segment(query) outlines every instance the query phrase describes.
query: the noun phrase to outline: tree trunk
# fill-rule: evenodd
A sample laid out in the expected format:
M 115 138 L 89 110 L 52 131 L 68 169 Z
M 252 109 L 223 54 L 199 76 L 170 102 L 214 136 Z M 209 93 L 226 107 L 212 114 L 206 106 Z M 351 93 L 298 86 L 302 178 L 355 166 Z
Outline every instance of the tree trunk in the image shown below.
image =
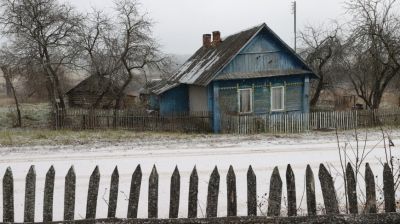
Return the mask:
M 310 106 L 313 107 L 316 105 L 319 99 L 319 98 L 324 86 L 323 79 L 322 75 L 318 81 L 318 84 L 315 92 L 310 102 Z
M 18 99 L 15 88 L 12 82 L 11 77 L 11 73 L 10 69 L 9 69 L 5 67 L 0 68 L 2 69 L 6 82 L 7 83 L 8 83 L 11 93 L 14 99 L 15 107 L 16 105 L 17 115 L 17 124 L 14 126 L 17 127 L 22 127 L 22 121 L 20 108 Z
M 115 105 L 115 109 L 120 109 L 122 105 L 121 104 L 124 96 L 124 92 L 127 86 L 129 85 L 133 78 L 132 74 L 129 71 L 129 76 L 127 80 L 125 81 L 123 85 L 119 91 L 118 95 L 117 96 Z
M 95 102 L 91 107 L 93 109 L 94 109 L 98 108 L 101 102 L 107 93 L 109 93 L 112 83 L 111 80 L 109 84 L 107 87 L 102 93 L 100 96 L 99 95 Z
M 11 85 L 12 85 L 9 79 L 5 77 L 6 93 L 7 97 L 11 97 L 12 95 L 12 89 Z M 5 74 L 4 76 L 6 76 Z M 4 74 L 4 71 L 3 72 Z
M 372 108 L 370 109 L 379 109 L 380 104 L 382 99 L 383 93 L 384 92 L 377 91 L 379 92 L 375 92 L 374 96 L 373 94 L 371 105 L 373 106 L 371 106 Z
M 54 82 L 51 84 L 53 84 L 54 98 L 57 99 L 58 97 L 59 101 L 60 102 L 56 102 L 56 105 L 55 105 L 57 109 L 65 109 L 65 103 L 63 93 L 61 87 L 61 86 L 58 75 L 51 65 L 48 56 L 46 56 L 46 64 L 47 70 L 49 74 L 52 78 Z M 46 51 L 45 50 L 45 55 L 47 55 Z

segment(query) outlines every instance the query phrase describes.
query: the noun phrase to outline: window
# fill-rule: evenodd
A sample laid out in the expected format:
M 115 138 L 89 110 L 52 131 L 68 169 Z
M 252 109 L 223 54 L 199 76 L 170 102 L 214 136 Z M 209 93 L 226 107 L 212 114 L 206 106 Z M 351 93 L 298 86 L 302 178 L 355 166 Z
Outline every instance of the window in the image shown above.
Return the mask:
M 253 101 L 252 103 L 253 96 L 251 87 L 247 89 L 239 89 L 239 94 L 238 98 L 239 104 L 239 113 L 252 113 Z
M 284 87 L 282 86 L 278 86 L 280 87 L 272 87 L 271 90 L 271 111 L 280 111 L 284 110 Z

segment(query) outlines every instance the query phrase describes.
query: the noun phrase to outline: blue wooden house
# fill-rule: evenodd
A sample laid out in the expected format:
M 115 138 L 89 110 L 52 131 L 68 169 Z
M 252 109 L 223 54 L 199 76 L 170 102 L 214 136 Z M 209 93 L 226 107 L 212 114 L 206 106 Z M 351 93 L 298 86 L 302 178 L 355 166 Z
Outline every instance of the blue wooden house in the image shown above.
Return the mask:
M 203 35 L 203 46 L 195 52 L 169 81 L 158 87 L 155 91 L 159 98 L 160 113 L 164 115 L 177 112 L 186 112 L 207 111 L 212 112 L 213 130 L 217 133 L 221 131 L 220 119 L 223 114 L 238 115 L 309 112 L 309 92 L 310 80 L 317 77 L 301 58 L 264 23 L 264 24 L 245 30 L 222 39 L 219 31 Z

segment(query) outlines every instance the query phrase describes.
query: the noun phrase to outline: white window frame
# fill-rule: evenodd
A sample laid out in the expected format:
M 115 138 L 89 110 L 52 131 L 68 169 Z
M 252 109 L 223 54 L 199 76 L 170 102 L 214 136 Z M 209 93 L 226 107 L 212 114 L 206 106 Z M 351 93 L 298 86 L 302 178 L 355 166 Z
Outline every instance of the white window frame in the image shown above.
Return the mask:
M 239 114 L 249 114 L 253 113 L 253 88 L 241 88 L 243 89 L 238 89 L 238 97 L 237 95 L 238 101 L 238 110 Z M 250 111 L 248 112 L 241 112 L 241 105 L 240 101 L 241 91 L 250 91 Z
M 271 92 L 270 96 L 271 104 L 271 110 L 272 112 L 285 111 L 285 86 L 273 86 L 275 87 L 271 87 Z M 281 105 L 282 103 L 282 109 L 274 109 L 273 106 L 273 89 L 282 89 L 282 100 Z

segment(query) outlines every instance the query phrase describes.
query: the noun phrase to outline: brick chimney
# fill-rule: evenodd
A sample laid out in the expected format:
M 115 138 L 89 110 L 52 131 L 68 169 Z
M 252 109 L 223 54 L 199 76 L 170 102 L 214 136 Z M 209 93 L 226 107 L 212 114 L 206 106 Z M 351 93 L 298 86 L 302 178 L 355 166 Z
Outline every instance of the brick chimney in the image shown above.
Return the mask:
M 207 48 L 211 46 L 211 34 L 203 34 L 203 47 L 206 47 Z
M 214 31 L 213 33 L 212 31 L 213 38 L 212 45 L 214 46 L 218 46 L 221 41 L 221 36 L 220 31 Z

